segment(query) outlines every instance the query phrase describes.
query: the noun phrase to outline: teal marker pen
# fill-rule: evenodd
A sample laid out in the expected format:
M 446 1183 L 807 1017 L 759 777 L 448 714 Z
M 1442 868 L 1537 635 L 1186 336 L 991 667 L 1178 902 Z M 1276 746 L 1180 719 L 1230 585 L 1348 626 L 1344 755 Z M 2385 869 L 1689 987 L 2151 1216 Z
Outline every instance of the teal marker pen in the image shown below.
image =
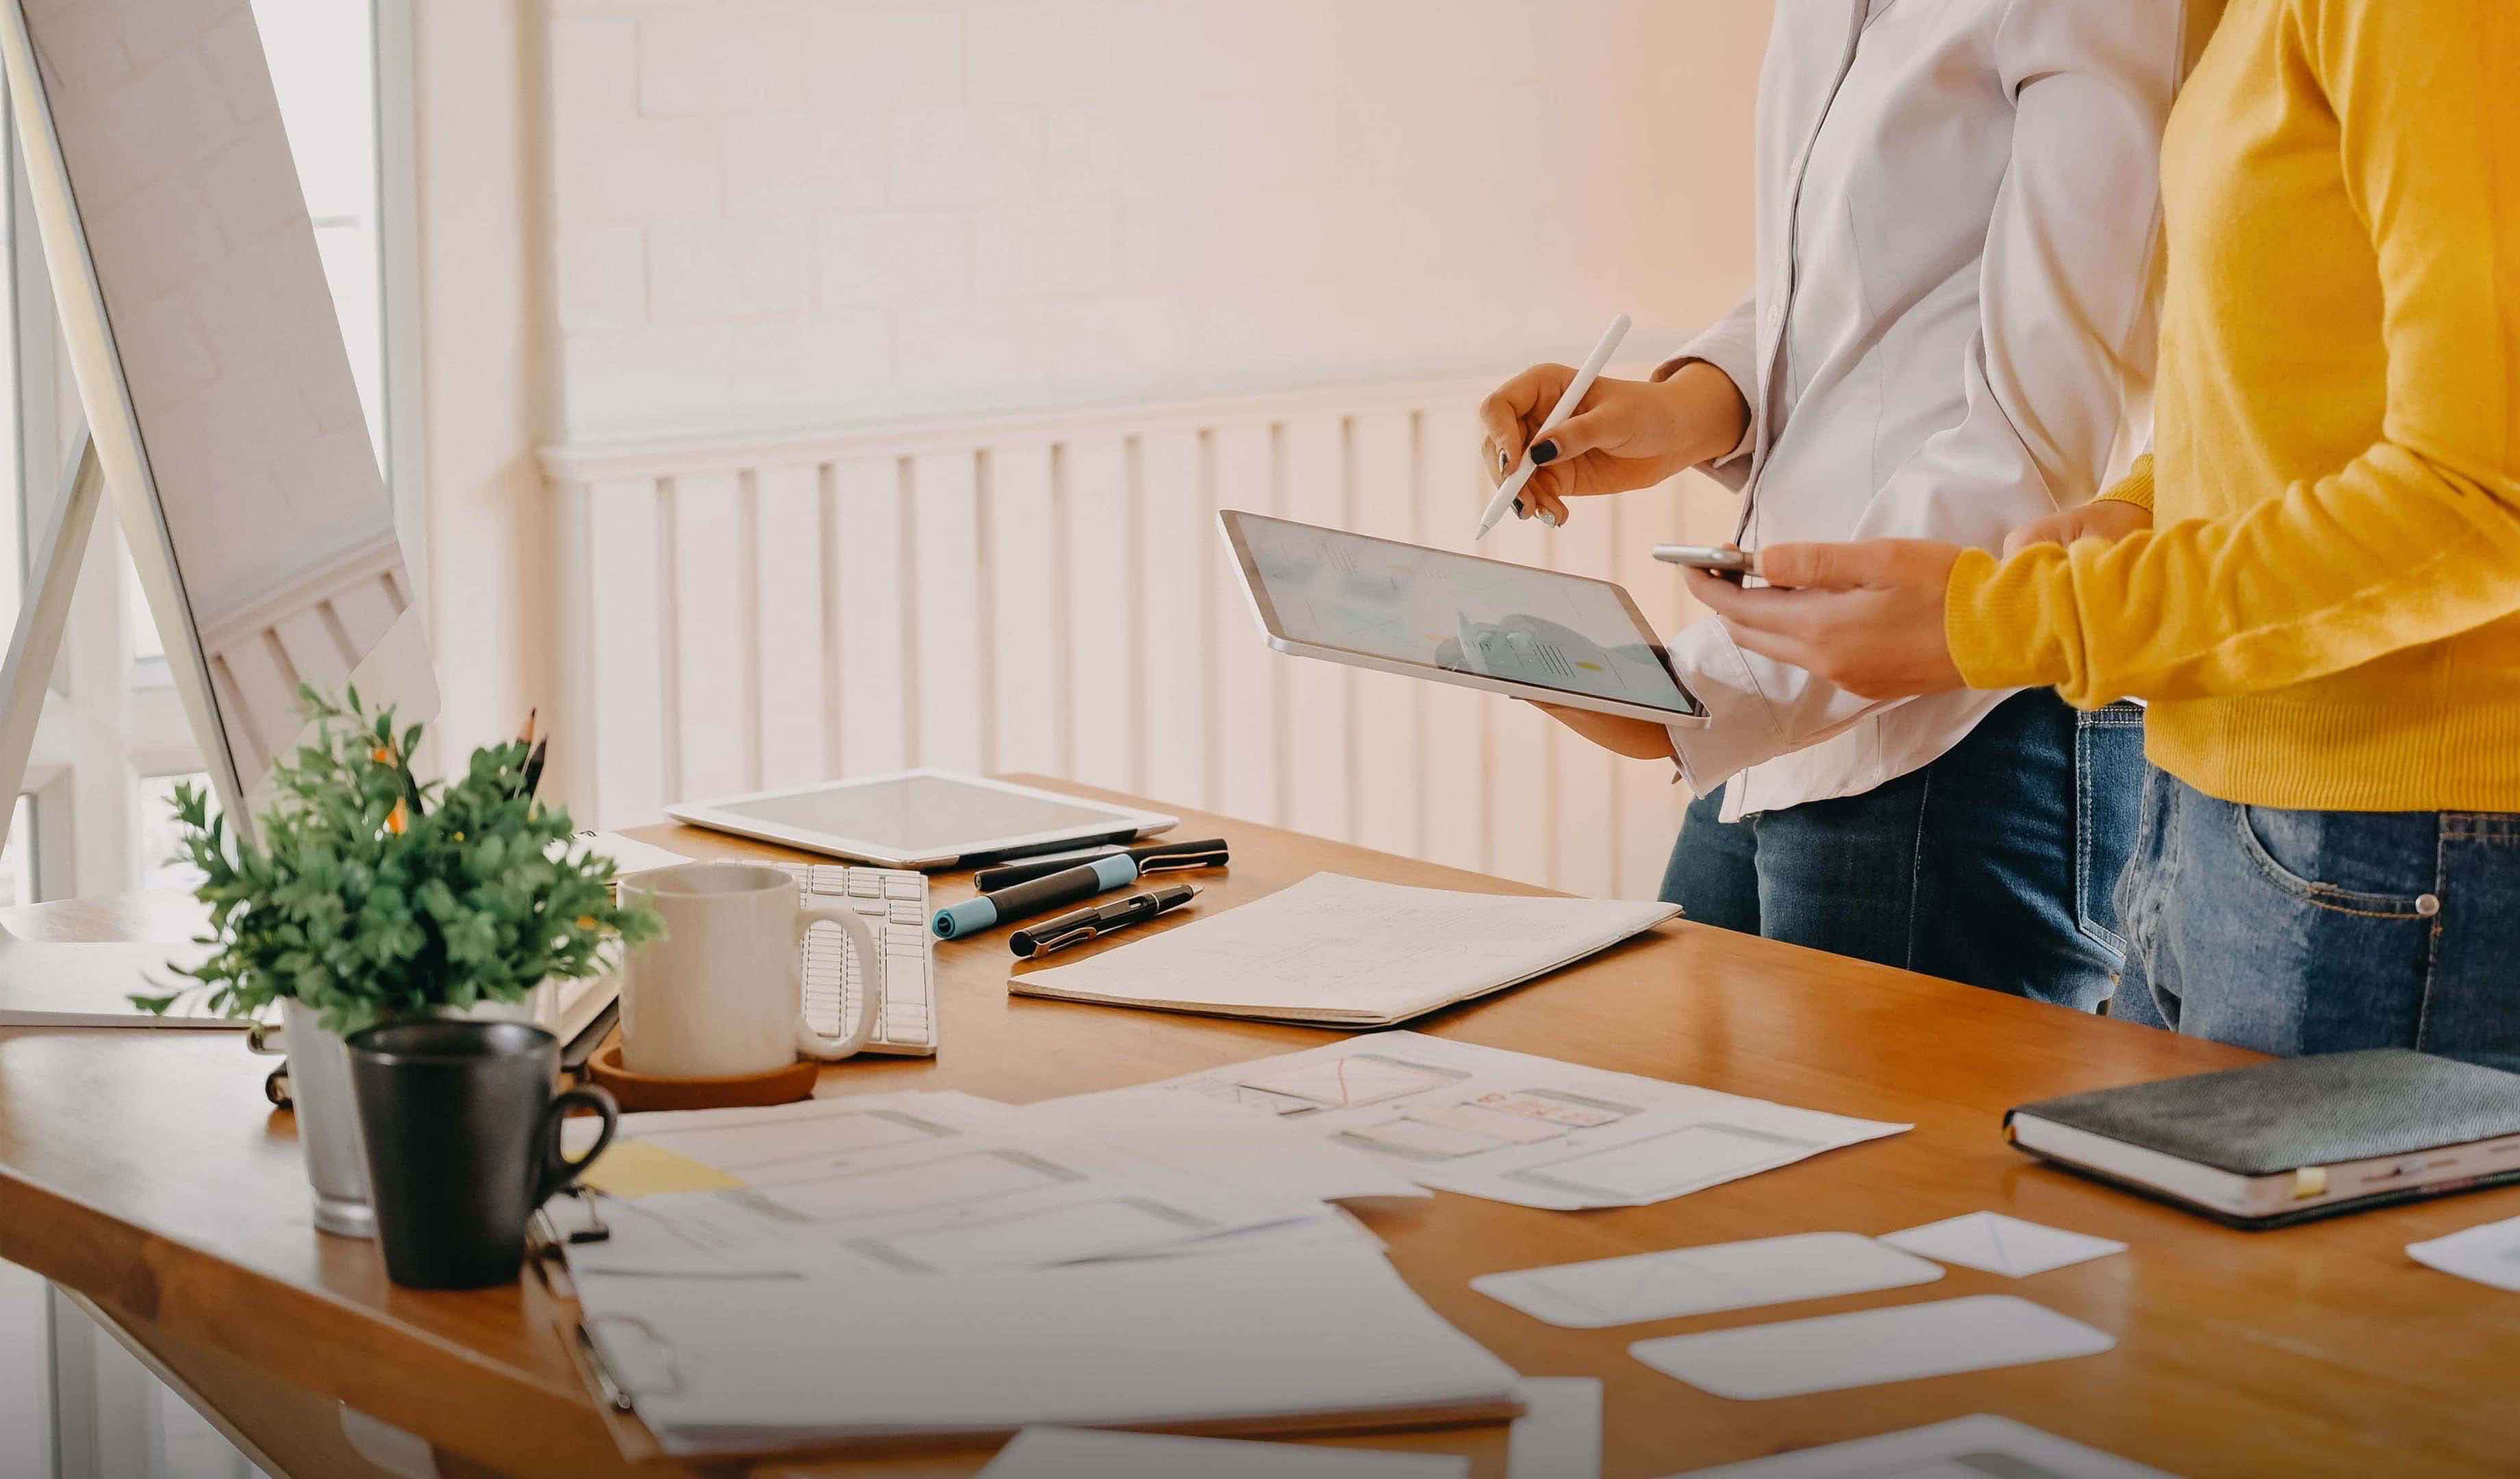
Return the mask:
M 938 910 L 932 920 L 933 931 L 938 938 L 950 939 L 991 928 L 997 924 L 1023 919 L 1135 882 L 1141 874 L 1137 860 L 1125 854 L 1097 859 L 1090 863 L 975 897 Z

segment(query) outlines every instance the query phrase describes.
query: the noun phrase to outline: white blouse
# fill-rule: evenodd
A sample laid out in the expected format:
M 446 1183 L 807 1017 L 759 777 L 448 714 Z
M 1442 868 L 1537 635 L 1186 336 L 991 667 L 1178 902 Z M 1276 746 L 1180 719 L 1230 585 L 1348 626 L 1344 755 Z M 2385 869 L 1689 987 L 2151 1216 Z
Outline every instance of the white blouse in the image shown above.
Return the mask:
M 2156 161 L 2162 128 L 2183 62 L 2187 0 L 1779 0 L 1758 97 L 1754 215 L 1758 259 L 1752 294 L 1659 371 L 1695 359 L 1717 366 L 1739 386 L 1752 413 L 1743 441 L 1707 471 L 1744 495 L 1739 543 L 1913 536 L 1996 549 L 2013 526 L 2090 498 L 2121 473 L 2148 437 L 2160 223 Z M 1672 730 L 1684 776 L 1699 795 L 1730 780 L 1725 818 L 1865 791 L 1940 757 L 2007 695 L 1965 691 L 1882 703 L 1849 695 L 1796 668 L 1742 650 L 1711 617 L 1680 632 L 1670 648 L 1679 672 L 1712 711 L 1708 728 Z

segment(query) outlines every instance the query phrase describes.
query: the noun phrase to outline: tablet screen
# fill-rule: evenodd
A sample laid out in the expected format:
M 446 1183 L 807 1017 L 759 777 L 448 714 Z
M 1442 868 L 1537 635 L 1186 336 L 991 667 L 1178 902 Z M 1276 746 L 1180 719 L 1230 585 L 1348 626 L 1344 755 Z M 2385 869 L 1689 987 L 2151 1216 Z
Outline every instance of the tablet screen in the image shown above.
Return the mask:
M 713 804 L 713 810 L 753 821 L 865 842 L 900 856 L 950 854 L 985 842 L 1079 828 L 1134 829 L 1136 817 L 1088 803 L 1049 799 L 968 784 L 950 777 L 911 775 L 855 784 L 835 785 L 786 796 Z
M 1693 717 L 1702 712 L 1677 684 L 1658 642 L 1616 584 L 1241 513 L 1230 515 L 1281 634 L 1295 642 L 1632 703 Z

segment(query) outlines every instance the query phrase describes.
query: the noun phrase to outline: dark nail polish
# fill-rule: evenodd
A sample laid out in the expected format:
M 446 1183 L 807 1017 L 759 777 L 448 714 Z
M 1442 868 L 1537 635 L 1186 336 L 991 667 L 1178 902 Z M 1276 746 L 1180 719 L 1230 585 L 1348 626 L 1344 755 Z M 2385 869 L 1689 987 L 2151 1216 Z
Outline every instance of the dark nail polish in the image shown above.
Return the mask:
M 1535 466 L 1545 465 L 1554 460 L 1558 455 L 1558 446 L 1552 439 L 1545 439 L 1533 445 L 1530 451 L 1531 459 Z

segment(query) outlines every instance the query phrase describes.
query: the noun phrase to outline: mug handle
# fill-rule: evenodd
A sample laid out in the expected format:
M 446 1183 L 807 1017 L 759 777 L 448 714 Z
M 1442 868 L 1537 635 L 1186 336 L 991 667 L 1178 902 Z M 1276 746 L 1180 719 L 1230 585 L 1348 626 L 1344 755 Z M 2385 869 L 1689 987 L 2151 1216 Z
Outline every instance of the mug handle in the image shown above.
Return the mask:
M 612 1096 L 600 1086 L 586 1085 L 569 1088 L 552 1098 L 544 1113 L 541 1141 L 544 1152 L 532 1204 L 536 1207 L 574 1183 L 580 1174 L 608 1146 L 617 1127 L 619 1109 Z M 571 1162 L 560 1152 L 564 1110 L 573 1103 L 593 1108 L 604 1122 L 596 1142 L 583 1155 Z
M 822 1060 L 841 1060 L 859 1052 L 877 1029 L 882 995 L 872 986 L 880 964 L 880 948 L 864 917 L 849 905 L 821 903 L 801 905 L 797 914 L 796 940 L 801 953 L 807 932 L 815 923 L 827 921 L 839 924 L 848 935 L 859 964 L 862 985 L 860 1013 L 853 1029 L 838 1037 L 818 1033 L 803 1016 L 801 976 L 796 1029 L 798 1053 Z

